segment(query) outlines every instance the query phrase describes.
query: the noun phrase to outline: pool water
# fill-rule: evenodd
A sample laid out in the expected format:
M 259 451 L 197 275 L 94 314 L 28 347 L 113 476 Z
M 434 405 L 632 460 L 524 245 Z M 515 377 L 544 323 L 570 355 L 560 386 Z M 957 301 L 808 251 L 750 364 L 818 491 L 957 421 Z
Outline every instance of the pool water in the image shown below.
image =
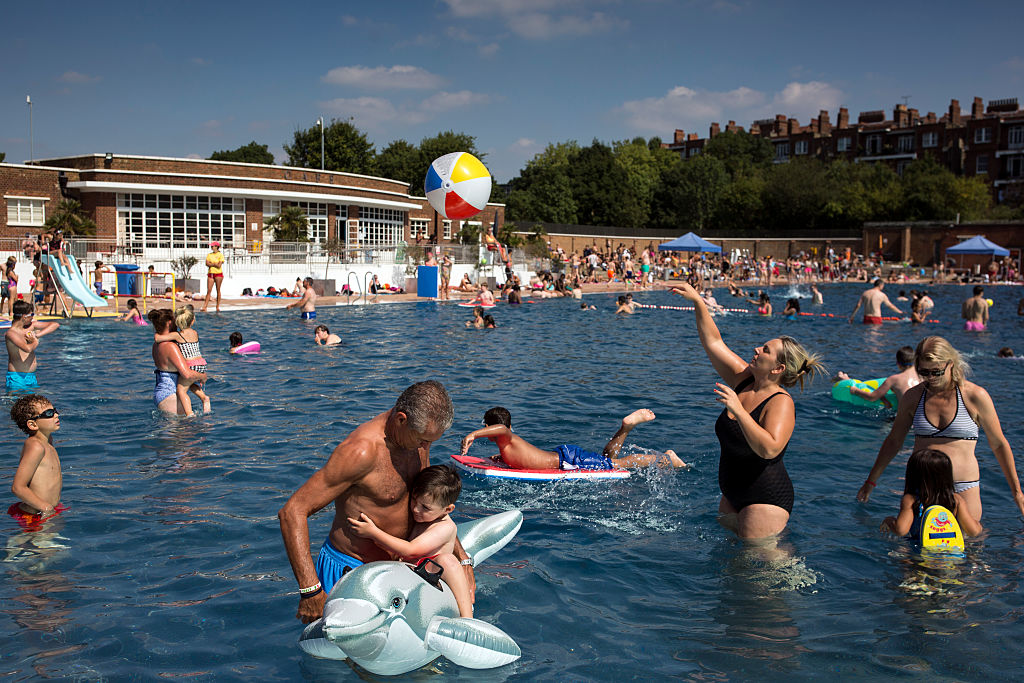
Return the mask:
M 431 377 L 447 385 L 456 406 L 456 424 L 432 449 L 432 461 L 443 463 L 491 405 L 507 406 L 518 434 L 544 448 L 568 442 L 599 450 L 626 413 L 648 406 L 658 418 L 633 430 L 627 449 L 675 449 L 693 468 L 681 471 L 650 468 L 625 481 L 572 483 L 491 482 L 466 476 L 457 521 L 518 507 L 526 517 L 520 534 L 478 570 L 477 616 L 508 632 L 524 650 L 522 660 L 501 669 L 474 673 L 442 659 L 406 678 L 423 681 L 437 673 L 457 680 L 704 680 L 898 676 L 910 680 L 1014 678 L 1024 654 L 1018 623 L 1024 615 L 1022 523 L 984 436 L 978 446 L 987 532 L 960 561 L 924 559 L 911 543 L 878 532 L 882 518 L 897 511 L 906 448 L 886 472 L 868 505 L 853 499 L 890 425 L 882 412 L 836 404 L 823 380 L 796 395 L 797 425 L 785 459 L 796 489 L 795 511 L 775 553 L 745 547 L 716 523 L 718 444 L 712 427 L 720 409 L 711 390 L 716 379 L 696 337 L 692 312 L 646 309 L 633 316 L 614 316 L 614 295 L 590 295 L 598 310 L 583 312 L 572 299 L 496 308 L 498 330 L 465 330 L 466 309 L 432 303 L 321 308 L 319 320 L 345 339 L 341 348 L 314 347 L 311 328 L 290 311 L 256 311 L 203 315 L 197 327 L 210 369 L 214 414 L 186 420 L 153 414 L 150 331 L 107 320 L 71 321 L 41 343 L 39 376 L 43 392 L 63 413 L 56 443 L 63 463 L 65 512 L 40 533 L 26 534 L 4 516 L 5 558 L 0 567 L 0 674 L 5 679 L 125 680 L 187 677 L 193 680 L 351 680 L 367 676 L 346 663 L 317 661 L 297 650 L 296 588 L 280 537 L 276 512 L 354 426 L 390 407 L 405 385 Z M 976 381 L 990 391 L 1018 460 L 1024 459 L 1024 410 L 1018 400 L 1024 360 L 995 358 L 1002 345 L 1024 353 L 1024 319 L 1014 315 L 1021 288 L 996 288 L 989 332 L 962 332 L 958 310 L 968 288 L 936 287 L 936 324 L 848 325 L 845 320 L 863 285 L 824 285 L 824 308 L 802 299 L 804 310 L 842 314 L 789 321 L 738 314 L 718 318 L 726 342 L 744 358 L 767 338 L 788 333 L 824 356 L 829 369 L 865 379 L 894 372 L 894 350 L 930 334 L 943 334 L 968 357 Z M 263 343 L 261 356 L 236 357 L 223 351 L 232 330 Z M 9 422 L 7 456 L 0 483 L 8 492 L 23 435 Z M 324 510 L 309 522 L 316 552 L 333 515 Z M 685 301 L 665 293 L 639 293 L 644 303 L 682 305 Z M 807 288 L 782 287 L 771 290 L 776 307 Z M 470 453 L 489 456 L 491 445 L 479 441 Z

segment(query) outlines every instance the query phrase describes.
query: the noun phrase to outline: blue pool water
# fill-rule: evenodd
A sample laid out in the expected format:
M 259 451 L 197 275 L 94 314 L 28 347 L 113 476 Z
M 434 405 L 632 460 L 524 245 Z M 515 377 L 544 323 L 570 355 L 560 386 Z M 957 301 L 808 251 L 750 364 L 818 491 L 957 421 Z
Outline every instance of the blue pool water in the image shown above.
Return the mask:
M 430 303 L 323 308 L 319 319 L 346 340 L 343 348 L 313 347 L 312 326 L 281 310 L 203 315 L 197 327 L 210 368 L 215 414 L 186 420 L 153 415 L 149 330 L 103 320 L 70 322 L 42 342 L 40 383 L 63 415 L 57 439 L 65 476 L 64 500 L 73 507 L 43 533 L 23 534 L 8 516 L 1 521 L 6 547 L 0 583 L 0 678 L 11 679 L 355 680 L 360 674 L 346 664 L 308 659 L 297 650 L 296 588 L 280 539 L 276 511 L 355 425 L 390 407 L 400 390 L 413 381 L 434 377 L 448 386 L 456 406 L 456 424 L 433 449 L 433 461 L 444 462 L 492 404 L 508 406 L 519 434 L 543 447 L 571 441 L 598 450 L 628 411 L 649 406 L 658 419 L 633 431 L 629 448 L 674 449 L 694 468 L 684 471 L 648 470 L 622 482 L 573 484 L 467 481 L 456 519 L 522 508 L 526 520 L 516 540 L 478 569 L 477 615 L 513 636 L 524 650 L 521 661 L 496 671 L 470 672 L 443 660 L 406 677 L 425 681 L 434 671 L 458 680 L 704 680 L 898 676 L 908 679 L 985 680 L 1020 676 L 1024 535 L 1001 472 L 984 437 L 978 446 L 988 536 L 970 545 L 965 561 L 946 564 L 924 561 L 909 543 L 878 533 L 881 519 L 897 510 L 905 451 L 887 471 L 867 506 L 853 499 L 889 427 L 883 414 L 833 404 L 824 381 L 797 395 L 797 427 L 785 459 L 796 487 L 796 508 L 781 544 L 788 558 L 771 561 L 750 552 L 716 523 L 718 446 L 712 427 L 719 411 L 712 389 L 715 378 L 697 340 L 690 312 L 646 310 L 630 317 L 612 315 L 614 295 L 592 295 L 597 311 L 581 312 L 571 299 L 497 308 L 498 330 L 466 330 L 467 309 Z M 719 319 L 725 340 L 743 357 L 766 338 L 789 333 L 825 356 L 829 368 L 867 379 L 891 373 L 895 348 L 941 333 L 966 354 L 977 382 L 990 391 L 1018 460 L 1024 459 L 1024 410 L 1018 401 L 1024 361 L 994 358 L 1001 345 L 1024 354 L 1024 319 L 1014 315 L 1021 288 L 994 288 L 991 331 L 967 335 L 957 323 L 966 288 L 936 288 L 938 325 L 889 324 L 876 329 L 816 316 L 792 322 L 737 314 Z M 848 315 L 862 286 L 822 286 L 825 310 Z M 264 344 L 261 356 L 232 357 L 221 350 L 234 329 Z M 10 422 L 0 489 L 8 492 L 22 438 Z M 318 548 L 332 516 L 323 511 L 311 520 L 311 537 Z M 682 305 L 684 300 L 662 293 L 637 295 L 640 302 Z M 793 288 L 771 291 L 779 309 Z M 472 453 L 491 454 L 483 442 Z

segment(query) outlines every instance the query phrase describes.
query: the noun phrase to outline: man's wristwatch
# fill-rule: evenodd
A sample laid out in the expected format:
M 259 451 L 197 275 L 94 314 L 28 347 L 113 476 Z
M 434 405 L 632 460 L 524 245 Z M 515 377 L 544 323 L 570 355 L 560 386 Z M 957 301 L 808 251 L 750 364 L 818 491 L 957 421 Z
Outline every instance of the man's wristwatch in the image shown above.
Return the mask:
M 460 564 L 464 566 L 468 566 L 473 567 L 474 565 L 473 559 L 470 557 L 467 558 L 462 560 Z

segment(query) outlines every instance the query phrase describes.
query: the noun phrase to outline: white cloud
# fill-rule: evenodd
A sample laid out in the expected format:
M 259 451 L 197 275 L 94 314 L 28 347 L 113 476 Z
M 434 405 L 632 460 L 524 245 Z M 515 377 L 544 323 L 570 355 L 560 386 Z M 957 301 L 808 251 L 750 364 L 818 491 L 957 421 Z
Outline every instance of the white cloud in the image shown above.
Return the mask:
M 403 124 L 416 124 L 428 121 L 445 112 L 457 109 L 470 108 L 490 104 L 493 99 L 490 95 L 464 90 L 452 93 L 442 91 L 432 95 L 421 101 L 396 104 L 387 99 L 372 97 L 348 98 L 337 98 L 319 104 L 327 113 L 346 118 L 353 118 L 357 127 L 379 131 L 383 129 L 381 124 L 395 122 Z
M 389 67 L 379 66 L 374 68 L 359 66 L 337 67 L 331 70 L 321 79 L 325 82 L 338 85 L 374 89 L 433 89 L 443 85 L 444 79 L 419 67 L 404 65 L 396 65 Z
M 666 136 L 677 128 L 705 136 L 712 122 L 724 124 L 729 120 L 734 120 L 746 129 L 753 120 L 772 116 L 777 113 L 806 120 L 822 109 L 835 110 L 844 97 L 842 91 L 830 84 L 818 81 L 803 83 L 791 82 L 780 91 L 772 95 L 744 86 L 728 91 L 695 90 L 684 86 L 674 87 L 661 97 L 629 101 L 622 104 L 615 112 L 635 131 Z
M 196 153 L 189 153 L 191 154 L 187 154 L 185 158 L 189 159 L 200 160 L 205 158 Z
M 209 61 L 203 58 L 199 57 L 193 57 L 190 61 L 193 65 L 200 66 L 206 66 L 211 65 Z
M 56 79 L 60 82 L 76 84 L 89 84 L 98 82 L 102 79 L 97 76 L 91 76 L 74 71 L 67 71 Z
M 537 143 L 535 140 L 528 138 L 518 138 L 510 147 L 510 149 L 517 150 L 529 150 L 537 148 Z
M 456 109 L 491 103 L 491 99 L 489 95 L 464 90 L 452 93 L 442 91 L 428 97 L 419 105 L 422 110 L 433 113 L 439 113 Z
M 485 45 L 481 45 L 478 49 L 478 51 L 481 57 L 489 58 L 494 56 L 499 50 L 499 45 L 496 43 L 490 43 Z
M 495 18 L 504 23 L 509 30 L 523 38 L 541 40 L 562 36 L 583 36 L 605 33 L 627 27 L 629 21 L 601 12 L 587 9 L 587 5 L 608 4 L 600 0 L 505 0 L 498 2 L 491 0 L 444 0 L 454 17 L 462 19 L 486 19 Z
M 353 16 L 349 15 L 342 15 L 341 18 L 342 23 L 346 26 L 356 26 L 359 22 L 357 18 Z
M 360 125 L 371 125 L 375 122 L 393 121 L 397 118 L 398 112 L 394 105 L 386 99 L 370 97 L 361 97 L 359 98 L 338 98 L 321 103 L 321 107 L 327 112 L 340 115 L 346 118 L 351 117 Z

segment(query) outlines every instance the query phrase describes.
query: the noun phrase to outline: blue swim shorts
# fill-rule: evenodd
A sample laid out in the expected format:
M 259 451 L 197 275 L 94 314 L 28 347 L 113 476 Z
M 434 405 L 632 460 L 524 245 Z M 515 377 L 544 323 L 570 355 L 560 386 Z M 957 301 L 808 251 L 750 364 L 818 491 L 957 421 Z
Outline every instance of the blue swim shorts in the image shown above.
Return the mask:
M 6 388 L 9 390 L 28 390 L 38 388 L 38 384 L 36 376 L 34 372 L 20 372 L 8 371 L 6 377 Z
M 346 568 L 355 568 L 365 563 L 339 551 L 330 543 L 329 539 L 325 539 L 316 559 L 315 570 L 325 593 L 329 593 L 332 588 L 341 578 Z
M 564 470 L 588 469 L 595 470 L 609 470 L 614 468 L 612 461 L 603 455 L 587 451 L 577 445 L 559 445 L 555 450 L 559 458 L 559 469 Z
M 36 290 L 33 294 L 34 303 L 39 304 L 43 303 L 45 297 L 44 292 Z
M 317 315 L 316 316 L 316 311 L 312 311 L 308 312 L 301 312 L 301 319 L 305 320 L 316 319 Z

